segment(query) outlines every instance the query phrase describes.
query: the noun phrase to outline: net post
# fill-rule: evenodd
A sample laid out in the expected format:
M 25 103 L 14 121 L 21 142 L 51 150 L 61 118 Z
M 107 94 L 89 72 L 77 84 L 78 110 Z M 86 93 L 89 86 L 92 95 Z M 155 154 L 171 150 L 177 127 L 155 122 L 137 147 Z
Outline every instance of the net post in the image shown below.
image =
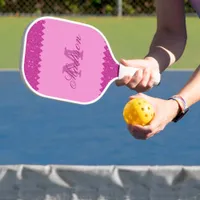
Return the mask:
M 120 17 L 123 15 L 122 10 L 122 6 L 123 0 L 117 0 L 117 16 Z

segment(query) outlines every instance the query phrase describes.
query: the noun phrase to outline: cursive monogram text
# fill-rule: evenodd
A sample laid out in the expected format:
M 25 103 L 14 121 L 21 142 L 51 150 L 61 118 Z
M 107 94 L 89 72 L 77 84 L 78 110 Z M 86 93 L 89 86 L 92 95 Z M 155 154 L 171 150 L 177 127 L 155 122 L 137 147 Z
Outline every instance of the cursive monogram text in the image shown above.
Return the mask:
M 79 69 L 80 63 L 80 58 L 82 61 L 83 57 L 83 51 L 81 51 L 81 37 L 79 34 L 76 38 L 75 49 L 73 50 L 67 49 L 67 47 L 65 47 L 64 52 L 64 54 L 69 61 L 64 65 L 62 69 L 62 73 L 64 74 L 66 80 L 70 82 L 70 84 L 71 88 L 75 89 L 76 87 L 76 81 L 78 77 L 81 77 L 81 70 Z

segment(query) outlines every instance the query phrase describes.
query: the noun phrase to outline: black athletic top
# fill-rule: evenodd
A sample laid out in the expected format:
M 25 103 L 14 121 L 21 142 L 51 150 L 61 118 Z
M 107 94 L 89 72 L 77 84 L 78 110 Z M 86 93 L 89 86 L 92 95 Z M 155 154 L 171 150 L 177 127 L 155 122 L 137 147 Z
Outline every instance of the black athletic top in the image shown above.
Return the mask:
M 190 0 L 192 6 L 196 11 L 198 16 L 200 17 L 200 0 Z

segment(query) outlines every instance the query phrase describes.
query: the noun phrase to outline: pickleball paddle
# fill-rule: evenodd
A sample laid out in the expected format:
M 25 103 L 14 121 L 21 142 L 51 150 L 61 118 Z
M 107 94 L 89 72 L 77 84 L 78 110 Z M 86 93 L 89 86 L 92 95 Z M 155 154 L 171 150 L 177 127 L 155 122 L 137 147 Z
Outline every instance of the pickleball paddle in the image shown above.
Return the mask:
M 100 99 L 106 91 L 112 82 L 127 75 L 133 75 L 138 69 L 131 67 L 126 67 L 120 64 L 115 58 L 108 42 L 104 35 L 96 28 L 90 25 L 69 20 L 53 17 L 40 17 L 32 22 L 27 28 L 23 40 L 22 65 L 20 70 L 25 83 L 31 91 L 38 95 L 46 98 L 84 105 L 93 103 Z M 160 81 L 160 73 L 154 78 L 156 86 Z

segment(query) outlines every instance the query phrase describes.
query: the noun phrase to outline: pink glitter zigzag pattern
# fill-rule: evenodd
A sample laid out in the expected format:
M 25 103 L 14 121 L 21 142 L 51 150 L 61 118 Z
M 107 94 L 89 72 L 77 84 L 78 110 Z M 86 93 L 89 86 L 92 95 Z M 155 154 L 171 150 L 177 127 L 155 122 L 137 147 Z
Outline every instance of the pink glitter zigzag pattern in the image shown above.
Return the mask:
M 100 92 L 102 92 L 110 81 L 114 78 L 118 76 L 118 72 L 119 68 L 118 64 L 115 62 L 111 54 L 107 45 L 104 46 L 105 51 L 104 52 L 104 56 L 103 61 L 104 59 L 103 66 L 104 66 L 103 70 L 101 74 L 104 75 L 101 78 L 102 81 L 101 84 Z
M 44 26 L 45 22 L 46 21 L 42 20 L 33 25 L 30 30 L 27 37 L 26 50 L 25 63 L 24 70 L 26 78 L 28 82 L 34 90 L 38 91 L 39 77 L 40 69 L 41 65 L 40 64 L 41 60 L 40 55 L 41 57 L 42 48 L 43 44 L 42 44 L 44 32 L 42 31 L 46 28 Z

